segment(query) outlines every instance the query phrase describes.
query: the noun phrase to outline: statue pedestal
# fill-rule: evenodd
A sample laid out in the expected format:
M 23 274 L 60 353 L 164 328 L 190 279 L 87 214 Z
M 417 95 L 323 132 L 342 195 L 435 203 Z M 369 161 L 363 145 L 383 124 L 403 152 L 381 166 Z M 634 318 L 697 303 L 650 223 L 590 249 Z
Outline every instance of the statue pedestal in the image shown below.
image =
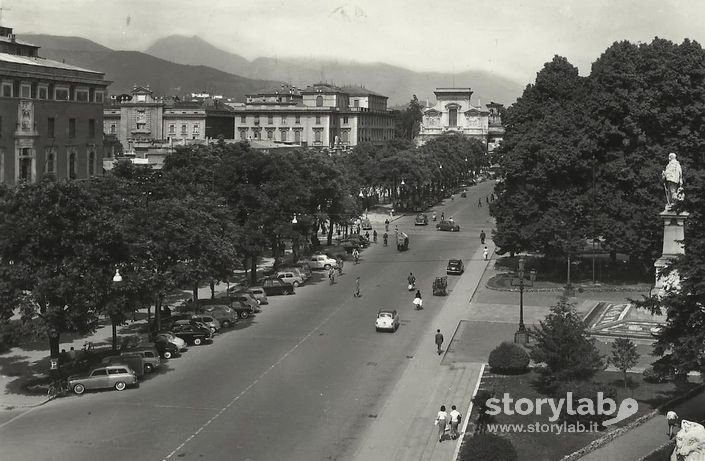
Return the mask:
M 671 211 L 668 208 L 659 214 L 664 223 L 664 230 L 662 254 L 654 263 L 655 271 L 655 290 L 660 293 L 663 289 L 665 279 L 662 274 L 663 269 L 669 265 L 671 261 L 680 255 L 685 254 L 684 248 L 682 242 L 684 238 L 684 224 L 690 214 L 686 212 L 678 213 Z

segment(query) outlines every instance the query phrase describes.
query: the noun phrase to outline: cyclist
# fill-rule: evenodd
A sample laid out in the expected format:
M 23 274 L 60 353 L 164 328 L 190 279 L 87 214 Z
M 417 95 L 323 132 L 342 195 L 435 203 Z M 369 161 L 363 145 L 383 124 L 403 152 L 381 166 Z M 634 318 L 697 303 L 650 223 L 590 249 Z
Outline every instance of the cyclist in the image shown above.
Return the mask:
M 374 230 L 373 233 L 373 239 L 374 243 L 377 243 L 377 237 L 378 235 L 376 230 Z
M 370 237 L 369 231 L 366 231 L 364 236 L 368 243 L 369 243 Z
M 337 260 L 337 266 L 339 275 L 342 275 L 343 273 L 343 261 L 342 257 L 338 257 Z
M 359 263 L 359 252 L 357 248 L 356 247 L 353 251 L 352 256 L 353 254 L 354 263 L 357 264 Z
M 413 291 L 415 288 L 415 283 L 416 279 L 412 272 L 410 274 L 407 279 L 408 283 L 408 289 L 409 291 Z
M 331 267 L 328 274 L 330 283 L 332 285 L 335 281 L 335 269 Z

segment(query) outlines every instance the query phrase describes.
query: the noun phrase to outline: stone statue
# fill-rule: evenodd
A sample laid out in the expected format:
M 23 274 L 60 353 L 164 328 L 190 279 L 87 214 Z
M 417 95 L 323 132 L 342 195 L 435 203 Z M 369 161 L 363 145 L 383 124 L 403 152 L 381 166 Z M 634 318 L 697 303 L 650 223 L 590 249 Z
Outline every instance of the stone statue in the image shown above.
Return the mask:
M 676 435 L 676 446 L 671 456 L 670 460 L 697 461 L 702 461 L 705 457 L 705 427 L 697 423 L 685 420 L 681 420 L 681 430 Z
M 669 153 L 669 161 L 665 169 L 662 173 L 662 178 L 665 182 L 664 185 L 666 196 L 666 207 L 669 208 L 674 204 L 676 200 L 682 200 L 683 196 L 682 188 L 683 180 L 682 170 L 675 153 Z

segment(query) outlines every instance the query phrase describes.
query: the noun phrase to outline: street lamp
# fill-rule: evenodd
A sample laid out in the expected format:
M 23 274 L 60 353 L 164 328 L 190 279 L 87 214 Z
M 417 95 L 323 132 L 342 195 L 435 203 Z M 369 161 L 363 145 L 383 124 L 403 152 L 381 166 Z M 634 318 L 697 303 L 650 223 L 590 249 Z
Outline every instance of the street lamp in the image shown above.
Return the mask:
M 120 273 L 119 274 L 119 269 L 116 269 L 115 273 L 112 280 L 113 282 L 118 283 L 123 281 L 123 279 Z
M 111 323 L 112 329 L 112 350 L 115 351 L 117 350 L 117 327 L 115 319 L 112 319 Z M 123 281 L 121 274 L 119 273 L 119 269 L 116 269 L 115 273 L 112 279 L 113 283 L 119 283 Z
M 536 278 L 536 270 L 532 269 L 529 274 L 529 279 L 525 280 L 525 260 L 523 256 L 519 256 L 517 272 L 510 282 L 512 286 L 518 286 L 520 293 L 520 317 L 518 329 L 514 336 L 514 342 L 523 345 L 527 345 L 529 341 L 528 334 L 524 323 L 523 312 L 523 293 L 525 287 L 533 287 L 533 284 Z

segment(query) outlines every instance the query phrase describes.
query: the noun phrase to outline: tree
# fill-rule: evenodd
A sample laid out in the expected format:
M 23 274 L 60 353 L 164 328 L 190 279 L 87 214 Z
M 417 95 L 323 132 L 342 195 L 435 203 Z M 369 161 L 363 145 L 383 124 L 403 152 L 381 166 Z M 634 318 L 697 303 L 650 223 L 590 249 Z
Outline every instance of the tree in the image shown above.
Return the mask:
M 404 111 L 399 112 L 396 129 L 396 137 L 412 141 L 417 136 L 420 130 L 420 126 L 423 116 L 423 108 L 416 95 L 413 95 L 407 107 Z
M 617 338 L 612 345 L 611 356 L 608 361 L 619 369 L 623 374 L 624 386 L 627 387 L 628 381 L 627 372 L 637 364 L 640 356 L 636 349 L 636 345 L 630 340 L 626 338 Z
M 531 349 L 530 355 L 533 362 L 545 365 L 538 370 L 541 375 L 541 384 L 548 390 L 554 389 L 559 382 L 582 380 L 588 379 L 596 372 L 604 368 L 603 358 L 595 346 L 595 339 L 590 337 L 586 324 L 580 317 L 566 298 L 562 297 L 557 304 L 551 307 L 551 311 L 544 320 L 540 321 L 539 326 L 534 328 L 535 342 Z

